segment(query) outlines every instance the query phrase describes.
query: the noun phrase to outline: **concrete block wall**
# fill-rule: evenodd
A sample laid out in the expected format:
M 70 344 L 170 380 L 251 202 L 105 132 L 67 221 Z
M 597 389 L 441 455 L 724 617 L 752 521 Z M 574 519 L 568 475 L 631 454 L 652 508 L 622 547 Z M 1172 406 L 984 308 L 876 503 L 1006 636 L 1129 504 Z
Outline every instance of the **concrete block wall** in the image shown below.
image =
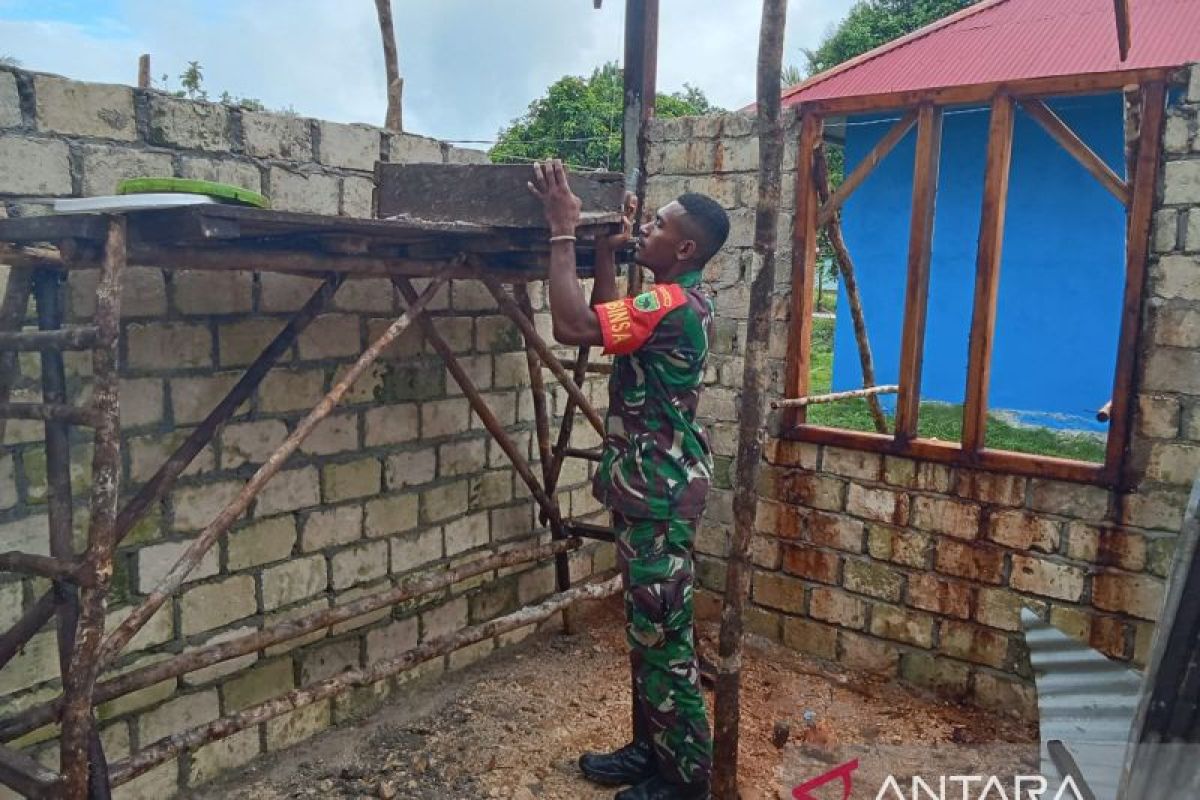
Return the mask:
M 1114 658 L 1145 663 L 1190 485 L 1200 466 L 1200 67 L 1182 81 L 1166 125 L 1142 335 L 1133 448 L 1133 490 L 1120 496 L 1100 487 L 973 470 L 849 449 L 771 440 L 766 450 L 752 555 L 755 567 L 747 627 L 803 652 L 853 667 L 879 672 L 981 706 L 1033 715 L 1036 700 L 1017 618 L 1021 606 L 1029 606 Z M 697 550 L 704 613 L 718 610 L 732 521 L 730 463 L 735 451 L 748 281 L 756 263 L 751 249 L 758 153 L 751 120 L 734 116 L 657 121 L 653 126 L 650 187 L 654 202 L 662 203 L 686 189 L 707 192 L 723 202 L 733 218 L 732 240 L 705 276 L 719 309 L 715 350 L 701 413 L 710 427 L 720 468 Z M 784 187 L 776 320 L 771 345 L 777 383 L 786 349 L 793 183 Z M 785 176 L 794 164 L 795 120 L 788 120 Z
M 130 647 L 118 670 L 378 591 L 408 574 L 468 562 L 512 542 L 547 535 L 537 524 L 528 493 L 441 363 L 414 328 L 358 384 Z M 277 208 L 369 217 L 374 161 L 487 161 L 484 154 L 374 127 L 251 112 L 118 86 L 82 83 L 50 75 L 4 69 L 0 71 L 0 210 L 12 216 L 46 213 L 53 197 L 112 192 L 119 177 L 171 174 L 232 182 L 268 194 Z M 124 495 L 128 499 L 231 387 L 244 368 L 318 287 L 312 279 L 276 274 L 194 272 L 133 268 L 125 274 L 121 350 Z M 553 591 L 552 563 L 483 575 L 435 595 L 107 702 L 97 716 L 112 761 L 164 735 L 228 714 L 311 681 L 400 652 L 420 642 L 499 615 Z M 348 281 L 260 387 L 118 550 L 109 628 L 155 585 L 183 549 L 402 307 L 386 279 Z M 454 281 L 430 304 L 438 327 L 525 453 L 536 459 L 526 362 L 520 335 L 478 283 Z M 384 684 L 295 712 L 173 760 L 116 791 L 119 798 L 164 798 L 268 751 L 286 747 L 401 690 L 412 677 L 464 666 L 528 630 L 470 647 Z M 47 551 L 46 459 L 40 423 L 11 421 L 0 450 L 0 550 Z M 58 670 L 53 628 L 47 627 L 0 674 L 0 715 L 15 712 L 56 695 Z M 47 582 L 0 575 L 0 627 L 7 628 L 48 586 Z M 564 513 L 595 514 L 587 463 L 569 459 L 560 486 Z M 84 322 L 93 314 L 95 272 L 72 272 L 62 288 L 70 322 Z M 75 529 L 83 543 L 91 443 L 81 432 L 74 442 Z M 613 566 L 612 548 L 591 548 L 572 557 L 575 579 Z M 67 354 L 68 381 L 76 400 L 90 392 L 90 354 Z M 38 354 L 25 354 L 15 400 L 40 400 Z M 56 730 L 47 727 L 18 742 L 50 765 L 57 765 Z M 543 332 L 550 328 L 542 285 L 530 286 Z M 586 424 L 576 424 L 575 447 L 595 447 L 600 441 Z M 606 403 L 603 381 L 596 379 L 586 389 L 599 407 Z M 566 394 L 553 391 L 551 408 L 563 409 Z

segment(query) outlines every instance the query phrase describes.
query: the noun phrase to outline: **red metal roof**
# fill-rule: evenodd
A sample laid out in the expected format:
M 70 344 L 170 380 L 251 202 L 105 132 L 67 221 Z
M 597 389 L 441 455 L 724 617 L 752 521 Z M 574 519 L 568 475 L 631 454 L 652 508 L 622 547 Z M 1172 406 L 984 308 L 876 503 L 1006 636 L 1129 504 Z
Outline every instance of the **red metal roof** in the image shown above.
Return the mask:
M 783 91 L 784 106 L 806 101 L 1013 81 L 1024 79 L 1179 66 L 1200 60 L 1200 0 L 1132 0 L 1132 45 L 1127 61 L 1120 61 L 1113 0 L 986 0 Z

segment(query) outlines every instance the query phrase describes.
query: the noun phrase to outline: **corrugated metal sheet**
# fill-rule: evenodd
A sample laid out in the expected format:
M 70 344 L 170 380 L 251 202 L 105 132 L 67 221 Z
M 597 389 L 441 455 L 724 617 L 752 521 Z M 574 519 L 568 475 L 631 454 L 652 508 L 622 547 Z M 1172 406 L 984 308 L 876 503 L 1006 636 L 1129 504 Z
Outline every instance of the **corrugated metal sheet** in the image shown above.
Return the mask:
M 1142 676 L 1124 664 L 1112 661 L 1082 642 L 1061 632 L 1026 609 L 1021 617 L 1036 683 L 1040 721 L 1042 772 L 1055 787 L 1063 777 L 1047 752 L 1047 743 L 1053 740 L 1062 741 L 1078 765 L 1082 774 L 1098 800 L 1112 800 L 1116 797 L 1133 720 L 1143 681 Z
M 1011 81 L 1034 78 L 1108 72 L 1119 70 L 1178 66 L 1200 60 L 1200 0 L 1134 0 L 1132 7 L 1132 45 L 1129 57 L 1124 63 L 1119 58 L 1113 0 L 997 0 L 963 12 L 951 21 L 936 23 L 902 41 L 883 46 L 849 67 L 831 70 L 783 93 L 785 105 L 814 100 Z

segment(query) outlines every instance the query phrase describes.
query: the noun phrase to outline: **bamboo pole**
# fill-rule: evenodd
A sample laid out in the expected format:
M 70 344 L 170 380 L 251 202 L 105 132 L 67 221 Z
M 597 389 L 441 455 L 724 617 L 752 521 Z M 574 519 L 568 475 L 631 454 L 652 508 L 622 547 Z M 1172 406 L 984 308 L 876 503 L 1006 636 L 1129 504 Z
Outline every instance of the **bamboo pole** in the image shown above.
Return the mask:
M 853 325 L 863 379 L 864 388 L 875 387 L 877 383 L 871 346 L 855 269 L 841 228 L 841 212 L 835 209 L 830 215 L 826 228 L 830 244 L 833 248 L 845 291 Z M 816 150 L 814 172 L 820 202 L 828 204 L 832 193 L 825 154 L 823 145 Z M 868 394 L 868 407 L 877 432 L 888 433 L 888 426 L 886 416 L 876 396 Z M 917 118 L 914 112 L 911 118 Z
M 811 405 L 831 403 L 848 399 L 863 398 L 873 398 L 882 394 L 895 394 L 899 392 L 899 385 L 885 385 L 869 387 L 862 389 L 797 398 L 771 401 L 771 407 L 775 409 L 782 408 L 803 407 Z
M 386 331 L 374 341 L 330 391 L 296 427 L 291 434 L 259 468 L 234 499 L 201 532 L 148 596 L 109 637 L 102 652 L 105 664 L 110 664 L 123 647 L 180 586 L 206 553 L 246 510 L 265 485 L 283 466 L 315 428 L 330 414 L 355 382 L 380 355 L 388 347 L 418 319 L 422 318 L 424 308 L 445 282 L 444 278 L 434 280 L 422 295 L 409 305 L 409 309 L 392 323 Z
M 565 553 L 578 548 L 583 543 L 578 537 L 545 544 L 524 545 L 438 573 L 428 573 L 407 579 L 397 586 L 347 604 L 320 610 L 298 618 L 281 622 L 237 638 L 208 645 L 119 675 L 97 684 L 94 699 L 99 704 L 164 681 L 327 628 L 386 607 L 441 589 L 486 572 Z M 62 709 L 61 699 L 54 699 L 0 721 L 0 740 L 9 741 L 54 721 Z
M 737 476 L 734 504 L 735 523 L 728 561 L 725 596 L 721 616 L 716 685 L 713 796 L 717 800 L 737 800 L 741 662 L 744 605 L 749 591 L 750 571 L 748 553 L 757 502 L 757 476 L 762 455 L 761 435 L 764 428 L 772 306 L 780 199 L 783 138 L 780 110 L 782 56 L 787 0 L 763 0 L 760 35 L 757 90 L 760 155 L 754 250 L 761 261 L 751 286 L 736 470 Z M 812 157 L 812 152 L 798 154 L 798 160 Z
M 433 639 L 400 655 L 379 662 L 371 667 L 349 670 L 309 686 L 287 692 L 281 696 L 220 719 L 158 740 L 113 767 L 114 784 L 124 783 L 181 753 L 341 693 L 350 688 L 366 686 L 402 672 L 428 660 L 510 631 L 540 622 L 579 601 L 602 599 L 618 592 L 622 585 L 618 576 L 603 582 L 582 585 L 551 597 L 539 604 L 527 607 L 494 620 Z

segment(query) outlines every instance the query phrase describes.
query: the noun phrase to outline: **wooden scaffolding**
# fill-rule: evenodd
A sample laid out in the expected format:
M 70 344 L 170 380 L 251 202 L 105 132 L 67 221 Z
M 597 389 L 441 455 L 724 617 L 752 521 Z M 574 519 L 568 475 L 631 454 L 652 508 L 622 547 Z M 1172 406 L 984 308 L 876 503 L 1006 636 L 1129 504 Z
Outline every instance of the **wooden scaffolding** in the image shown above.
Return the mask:
M 619 578 L 571 587 L 567 555 L 586 538 L 612 539 L 608 529 L 564 519 L 554 492 L 565 457 L 599 460 L 599 452 L 569 447 L 576 411 L 603 437 L 604 423 L 580 388 L 589 369 L 589 348 L 580 348 L 574 363 L 563 363 L 536 331 L 527 283 L 544 279 L 549 255 L 543 231 L 468 224 L 338 218 L 216 205 L 115 214 L 0 219 L 0 260 L 13 266 L 0 313 L 0 433 L 6 419 L 42 420 L 45 425 L 48 482 L 49 556 L 16 552 L 0 553 L 0 570 L 50 578 L 54 585 L 0 639 L 0 669 L 48 622 L 57 616 L 62 695 L 0 720 L 0 741 L 7 742 L 56 720 L 61 723 L 61 768 L 58 774 L 13 748 L 0 746 L 0 782 L 30 797 L 106 798 L 111 790 L 178 754 L 355 687 L 374 683 L 436 656 L 552 616 L 578 600 L 608 596 L 619 589 Z M 197 648 L 98 682 L 136 633 L 173 594 L 302 443 L 389 345 L 413 327 L 420 329 L 536 501 L 552 541 L 505 548 L 490 557 L 438 573 L 418 575 L 379 593 Z M 122 273 L 127 265 L 174 269 L 277 271 L 323 278 L 320 287 L 251 364 L 230 391 L 126 504 L 119 506 L 121 476 L 118 359 Z M 332 626 L 496 569 L 553 557 L 558 593 L 541 603 L 428 642 L 402 654 L 300 688 L 223 718 L 150 742 L 122 761 L 107 765 L 93 716 L 96 705 L 163 681 Z M 370 345 L 214 519 L 192 539 L 173 567 L 115 630 L 104 631 L 106 597 L 112 578 L 115 548 L 256 389 L 309 323 L 325 309 L 342 283 L 357 276 L 388 277 L 407 309 Z M 424 310 L 434 296 L 450 279 L 481 281 L 524 338 L 541 470 L 538 476 Z M 71 426 L 94 428 L 93 470 L 86 549 L 73 551 L 69 452 Z M 64 327 L 59 295 L 66 270 L 100 269 L 94 320 L 89 326 Z M 93 384 L 91 402 L 79 408 L 68 404 L 63 356 L 65 350 L 92 350 Z M 18 352 L 41 352 L 42 403 L 10 402 Z M 557 438 L 553 439 L 543 369 L 550 371 L 569 396 Z M 619 215 L 590 215 L 580 233 L 581 240 L 618 229 Z M 36 302 L 39 331 L 22 331 L 31 292 Z M 591 253 L 581 248 L 581 272 L 586 272 Z M 419 292 L 413 279 L 428 281 Z

